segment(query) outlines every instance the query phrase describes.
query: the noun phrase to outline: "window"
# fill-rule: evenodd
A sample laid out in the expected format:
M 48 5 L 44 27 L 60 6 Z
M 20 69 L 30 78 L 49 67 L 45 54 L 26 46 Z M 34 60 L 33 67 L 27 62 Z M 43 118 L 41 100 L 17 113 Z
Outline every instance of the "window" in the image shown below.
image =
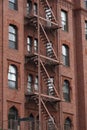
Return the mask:
M 32 37 L 28 36 L 27 39 L 27 51 L 31 52 L 32 50 Z
M 46 45 L 46 52 L 48 57 L 52 57 L 53 52 L 52 49 L 52 42 L 48 43 Z
M 38 76 L 36 76 L 35 79 L 34 87 L 35 91 L 38 91 Z
M 17 0 L 9 0 L 9 8 L 15 10 L 17 10 Z
M 39 115 L 37 115 L 36 120 L 36 130 L 39 130 Z
M 84 0 L 84 4 L 86 10 L 87 8 L 87 0 Z
M 37 52 L 38 52 L 38 40 L 36 39 L 34 39 L 34 51 Z
M 62 55 L 63 65 L 68 66 L 69 66 L 69 49 L 67 45 L 62 45 Z
M 13 25 L 9 25 L 9 48 L 17 49 L 17 27 Z
M 29 119 L 30 123 L 29 124 L 29 130 L 34 130 L 35 128 L 35 120 L 33 114 L 30 114 Z
M 27 14 L 29 14 L 31 12 L 32 8 L 32 1 L 31 0 L 27 0 Z
M 68 31 L 68 23 L 67 12 L 62 10 L 61 13 L 61 18 L 62 30 L 67 31 Z
M 28 76 L 27 89 L 28 92 L 32 92 L 34 90 L 32 88 L 33 78 L 31 74 L 28 75 Z
M 64 130 L 71 130 L 71 121 L 68 117 L 66 120 L 65 118 L 64 126 Z
M 11 107 L 9 110 L 8 117 L 8 128 L 11 129 L 17 129 L 17 125 L 18 113 L 17 109 L 15 107 Z
M 64 101 L 70 102 L 70 84 L 68 80 L 64 80 L 63 87 L 63 98 L 66 100 Z
M 87 21 L 85 21 L 85 39 L 87 39 Z
M 54 78 L 52 76 L 49 80 L 48 78 L 48 95 L 54 95 L 54 90 L 53 86 L 54 82 Z
M 34 13 L 36 16 L 37 12 L 37 3 L 34 3 L 33 10 L 34 8 Z
M 14 65 L 9 65 L 8 76 L 8 86 L 11 88 L 15 89 L 16 88 L 17 90 L 17 67 Z

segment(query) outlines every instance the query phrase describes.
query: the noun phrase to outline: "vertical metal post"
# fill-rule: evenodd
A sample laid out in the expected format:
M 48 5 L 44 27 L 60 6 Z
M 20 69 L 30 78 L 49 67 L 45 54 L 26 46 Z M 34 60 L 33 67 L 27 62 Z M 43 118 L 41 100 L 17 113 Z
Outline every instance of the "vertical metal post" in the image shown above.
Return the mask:
M 61 35 L 61 31 L 62 30 L 58 29 L 58 48 L 59 62 L 59 70 L 58 68 L 59 72 L 59 89 L 60 93 L 59 91 L 60 95 L 61 101 L 62 99 L 62 94 L 61 81 L 61 47 L 60 43 L 61 45 L 60 41 Z M 63 117 L 62 112 L 62 101 L 59 102 L 60 115 L 59 120 L 60 120 L 59 123 L 59 129 L 62 130 L 63 130 L 63 121 L 62 123 L 63 119 L 62 115 Z M 57 18 L 58 22 L 58 26 L 62 25 L 61 24 L 60 22 L 61 22 L 60 20 L 60 16 L 59 13 L 60 15 L 59 10 L 60 12 L 59 2 L 58 4 L 59 0 L 57 0 L 57 12 L 58 20 Z
M 38 12 L 37 10 L 38 16 L 38 20 L 37 18 L 38 26 L 38 30 L 37 28 L 38 34 L 38 80 L 39 84 L 38 82 L 39 90 L 39 108 L 38 106 L 39 112 L 39 130 L 41 130 L 42 126 L 41 117 L 41 91 L 40 78 L 40 30 L 39 19 L 40 21 L 39 14 L 40 16 L 39 11 L 40 5 L 39 0 L 38 1 Z

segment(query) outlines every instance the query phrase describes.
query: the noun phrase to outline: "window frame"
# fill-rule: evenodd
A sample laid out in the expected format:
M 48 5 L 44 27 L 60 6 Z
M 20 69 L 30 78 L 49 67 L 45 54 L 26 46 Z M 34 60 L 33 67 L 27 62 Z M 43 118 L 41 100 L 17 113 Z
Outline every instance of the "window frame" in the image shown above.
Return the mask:
M 38 86 L 39 88 L 38 83 L 38 76 L 35 76 L 34 88 L 34 90 L 38 92 L 39 90 L 39 89 Z
M 8 31 L 9 35 L 9 39 L 8 37 L 9 43 L 9 48 L 14 49 L 18 49 L 18 31 L 17 26 L 10 24 L 9 27 Z
M 12 64 L 10 64 L 8 70 L 8 87 L 12 89 L 18 89 L 18 70 L 16 65 Z M 12 66 L 13 68 L 15 71 L 16 72 L 11 72 L 13 71 L 9 69 L 12 69 Z M 11 86 L 12 83 L 14 83 L 14 86 Z M 14 81 L 12 78 L 13 76 L 15 79 Z
M 70 65 L 70 60 L 69 47 L 67 45 L 63 44 L 62 47 L 62 57 L 63 65 L 69 67 Z
M 34 15 L 37 15 L 38 7 L 37 3 L 34 3 L 33 8 Z
M 18 10 L 18 2 L 19 1 L 15 0 L 14 1 L 13 3 L 12 0 L 9 0 L 9 9 L 16 10 Z
M 63 10 L 61 10 L 61 20 L 62 30 L 66 32 L 68 32 L 68 15 L 67 11 Z M 65 17 L 65 18 L 64 19 L 64 17 Z
M 66 118 L 64 124 L 64 130 L 71 130 L 72 124 L 70 119 L 68 118 Z
M 26 6 L 27 14 L 30 14 L 32 10 L 32 1 L 31 0 L 27 0 Z
M 85 38 L 87 41 L 87 21 L 85 21 Z
M 87 9 L 87 0 L 84 0 L 84 8 Z
M 71 102 L 70 91 L 71 91 L 70 88 L 70 84 L 69 80 L 66 80 L 66 78 L 63 82 L 63 97 L 66 102 Z M 66 91 L 68 92 L 65 92 Z
M 34 39 L 30 36 L 27 36 L 27 50 L 28 52 L 32 52 L 33 40 Z
M 18 115 L 18 111 L 14 106 L 10 108 L 8 114 L 8 128 L 11 129 L 15 129 L 16 128 L 17 130 L 17 123 Z
M 27 90 L 29 93 L 33 92 L 33 78 L 32 74 L 28 74 L 27 83 Z
M 37 54 L 38 50 L 38 39 L 36 37 L 34 40 L 34 52 L 36 52 Z

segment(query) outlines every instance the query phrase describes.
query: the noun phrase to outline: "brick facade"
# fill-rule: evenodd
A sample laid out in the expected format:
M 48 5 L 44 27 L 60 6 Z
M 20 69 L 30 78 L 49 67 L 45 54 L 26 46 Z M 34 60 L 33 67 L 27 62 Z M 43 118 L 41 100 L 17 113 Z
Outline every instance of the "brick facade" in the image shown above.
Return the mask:
M 71 130 L 87 130 L 87 114 L 86 110 L 87 106 L 86 100 L 87 94 L 87 86 L 86 88 L 87 80 L 87 72 L 86 67 L 87 63 L 86 58 L 87 60 L 87 44 L 86 46 L 87 39 L 85 39 L 85 21 L 87 21 L 87 11 L 84 7 L 84 3 L 83 0 L 53 0 L 55 1 L 47 0 L 57 20 L 58 24 L 58 28 L 51 28 L 54 30 L 48 29 L 52 27 L 47 28 L 47 21 L 43 19 L 46 17 L 43 9 L 43 5 L 40 0 L 39 13 L 41 17 L 39 20 L 43 26 L 40 25 L 39 32 L 41 36 L 40 31 L 45 32 L 43 36 L 47 38 L 46 40 L 42 40 L 38 34 L 37 25 L 32 26 L 34 20 L 30 24 L 31 15 L 30 20 L 27 16 L 26 10 L 27 0 L 18 0 L 18 9 L 16 10 L 9 9 L 9 2 L 5 0 L 6 1 L 0 0 L 0 12 L 1 16 L 0 21 L 0 64 L 1 71 L 0 76 L 0 103 L 1 101 L 0 110 L 0 128 L 7 129 L 8 125 L 8 115 L 10 108 L 15 107 L 18 111 L 18 115 L 20 118 L 29 117 L 30 115 L 34 115 L 36 121 L 40 113 L 39 109 L 41 109 L 41 118 L 40 123 L 41 130 L 48 130 L 47 122 L 50 116 L 53 120 L 54 118 L 54 123 L 58 129 L 63 130 L 67 130 L 64 126 L 66 119 L 70 119 L 71 123 Z M 28 36 L 32 37 L 32 49 L 34 52 L 34 39 L 38 39 L 40 49 L 39 51 L 42 57 L 40 57 L 42 61 L 40 64 L 42 65 L 40 69 L 43 68 L 47 76 L 46 79 L 44 80 L 48 80 L 47 78 L 53 78 L 54 85 L 56 94 L 56 89 L 59 95 L 58 99 L 54 96 L 48 94 L 48 89 L 45 84 L 43 79 L 43 75 L 40 74 L 44 71 L 38 69 L 37 60 L 39 59 L 34 59 L 35 55 L 37 57 L 37 53 L 29 53 L 27 50 L 27 38 Z M 27 94 L 28 77 L 30 73 L 32 76 L 32 85 L 34 89 L 36 75 L 40 80 L 38 84 L 41 86 L 41 93 L 43 97 L 41 101 L 41 108 L 38 108 L 38 92 L 31 94 L 32 95 Z M 8 87 L 8 77 L 9 65 L 15 65 L 17 68 L 17 89 L 13 89 Z M 8 41 L 9 34 L 8 29 L 9 25 L 13 25 L 17 27 L 17 37 L 18 49 L 9 48 L 9 39 Z M 48 41 L 52 42 L 52 46 L 56 55 L 57 55 L 59 63 L 56 65 L 52 63 L 56 61 L 51 61 L 50 57 L 47 58 L 47 50 L 47 46 L 43 43 L 44 41 L 48 42 Z M 67 46 L 69 50 L 69 66 L 63 65 L 62 50 L 63 45 Z M 63 89 L 64 81 L 69 81 L 70 100 L 69 102 L 65 101 L 63 93 Z M 61 17 L 61 11 L 67 11 L 68 31 L 62 30 Z M 27 125 L 25 124 L 22 123 L 21 130 L 28 129 Z M 31 1 L 38 5 L 38 0 Z M 51 23 L 51 27 L 52 25 L 54 23 Z M 32 63 L 32 59 L 34 60 Z M 44 107 L 44 111 L 43 109 L 42 107 Z M 25 126 L 26 125 L 26 129 Z

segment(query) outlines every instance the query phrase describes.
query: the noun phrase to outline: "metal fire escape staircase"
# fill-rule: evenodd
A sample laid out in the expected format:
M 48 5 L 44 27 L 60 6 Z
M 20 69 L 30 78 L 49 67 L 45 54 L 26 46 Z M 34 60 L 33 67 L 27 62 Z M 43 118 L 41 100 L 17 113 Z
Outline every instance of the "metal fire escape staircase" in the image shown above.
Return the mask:
M 28 21 L 29 20 L 28 24 L 30 24 L 34 26 L 37 31 L 38 27 L 38 24 L 39 26 L 39 33 L 38 35 L 40 36 L 40 40 L 41 40 L 45 47 L 46 49 L 47 45 L 47 42 L 48 44 L 49 42 L 48 47 L 51 51 L 49 51 L 47 56 L 42 55 L 37 53 L 35 53 L 35 57 L 31 57 L 31 58 L 35 63 L 37 67 L 38 65 L 38 54 L 40 57 L 39 61 L 40 63 L 40 71 L 42 78 L 44 82 L 44 86 L 48 88 L 48 86 L 51 86 L 50 93 L 50 95 L 46 94 L 45 95 L 42 93 L 38 93 L 41 95 L 41 99 L 40 99 L 37 97 L 39 97 L 40 96 L 36 96 L 36 99 L 34 95 L 34 99 L 37 103 L 37 98 L 38 98 L 38 101 L 40 100 L 41 101 L 41 112 L 44 116 L 46 119 L 47 120 L 49 116 L 49 120 L 50 119 L 48 123 L 49 130 L 59 130 L 59 129 L 52 116 L 47 106 L 46 107 L 46 102 L 50 101 L 52 102 L 56 102 L 60 101 L 60 97 L 58 91 L 55 86 L 53 82 L 52 83 L 51 78 L 46 67 L 46 64 L 50 63 L 50 66 L 54 65 L 58 65 L 59 63 L 58 58 L 55 52 L 55 51 L 51 45 L 50 40 L 48 36 L 46 30 L 46 26 L 48 25 L 43 25 L 42 20 L 46 22 L 47 21 L 51 23 L 51 26 L 48 27 L 54 30 L 59 28 L 58 25 L 56 18 L 52 10 L 48 1 L 49 0 L 40 0 L 40 2 L 42 5 L 44 9 L 45 13 L 47 13 L 47 14 L 48 19 L 44 18 L 41 18 L 43 17 L 36 15 L 38 14 L 34 14 L 34 16 L 32 17 L 27 16 Z M 38 16 L 39 17 L 39 25 L 38 23 Z M 46 61 L 48 62 L 43 62 Z M 54 28 L 56 29 L 53 29 Z

